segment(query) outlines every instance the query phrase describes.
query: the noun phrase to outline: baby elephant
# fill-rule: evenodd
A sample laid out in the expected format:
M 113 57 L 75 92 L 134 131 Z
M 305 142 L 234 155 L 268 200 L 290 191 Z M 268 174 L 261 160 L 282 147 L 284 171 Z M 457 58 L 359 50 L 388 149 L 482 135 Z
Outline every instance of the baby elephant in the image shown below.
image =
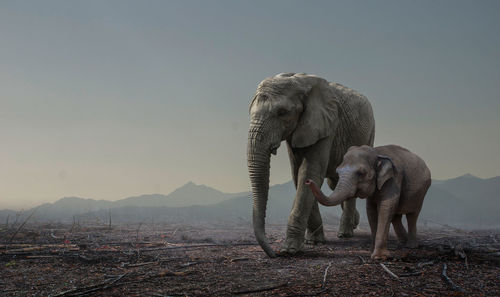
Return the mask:
M 422 159 L 406 149 L 395 145 L 380 146 L 373 148 L 365 145 L 351 147 L 344 156 L 343 161 L 337 168 L 339 179 L 336 187 L 330 196 L 326 197 L 312 180 L 306 181 L 319 202 L 327 207 L 337 205 L 348 199 L 356 197 L 368 198 L 366 204 L 367 214 L 371 230 L 374 247 L 371 257 L 375 259 L 386 259 L 390 254 L 387 249 L 387 240 L 391 221 L 400 243 L 406 244 L 410 247 L 417 247 L 416 230 L 416 222 L 427 191 L 431 184 L 431 178 L 430 171 Z M 406 215 L 408 226 L 408 235 L 401 220 L 403 214 Z

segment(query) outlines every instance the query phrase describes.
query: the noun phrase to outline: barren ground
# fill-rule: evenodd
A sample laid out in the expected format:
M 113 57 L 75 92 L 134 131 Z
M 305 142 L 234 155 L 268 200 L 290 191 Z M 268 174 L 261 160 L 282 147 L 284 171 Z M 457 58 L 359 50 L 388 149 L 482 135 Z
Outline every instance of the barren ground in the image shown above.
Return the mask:
M 459 295 L 476 296 L 500 296 L 500 230 L 467 232 L 453 229 L 428 229 L 420 232 L 420 247 L 416 249 L 397 249 L 394 238 L 388 243 L 394 258 L 383 262 L 371 261 L 369 255 L 369 234 L 365 225 L 356 231 L 354 239 L 336 239 L 336 227 L 326 227 L 327 243 L 318 246 L 306 245 L 303 254 L 292 257 L 267 258 L 254 239 L 252 230 L 248 227 L 213 226 L 204 228 L 178 225 L 128 225 L 114 226 L 110 229 L 105 226 L 71 226 L 53 224 L 35 227 L 26 225 L 10 240 L 16 229 L 0 230 L 0 296 L 221 296 L 244 295 L 281 296 L 453 296 Z M 267 234 L 277 251 L 284 236 L 285 226 L 267 226 Z M 396 275 L 392 277 L 380 263 Z M 449 282 L 442 274 L 444 265 Z

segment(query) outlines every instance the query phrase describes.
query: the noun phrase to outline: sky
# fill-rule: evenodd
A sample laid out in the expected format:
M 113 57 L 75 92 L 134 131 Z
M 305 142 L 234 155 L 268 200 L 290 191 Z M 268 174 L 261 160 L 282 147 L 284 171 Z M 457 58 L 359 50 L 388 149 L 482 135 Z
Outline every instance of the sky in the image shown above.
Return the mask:
M 0 1 L 0 208 L 27 208 L 69 196 L 113 200 L 149 193 L 167 194 L 189 181 L 210 186 L 225 192 L 247 191 L 250 187 L 246 164 L 247 131 L 249 122 L 248 108 L 258 83 L 265 78 L 283 72 L 307 72 L 344 84 L 366 95 L 372 104 L 376 122 L 375 145 L 399 144 L 415 152 L 426 161 L 435 179 L 446 179 L 469 173 L 484 178 L 500 175 L 500 67 L 500 1 L 492 1 L 107 1 Z M 291 179 L 286 148 L 282 145 L 271 163 L 271 184 L 282 183 Z

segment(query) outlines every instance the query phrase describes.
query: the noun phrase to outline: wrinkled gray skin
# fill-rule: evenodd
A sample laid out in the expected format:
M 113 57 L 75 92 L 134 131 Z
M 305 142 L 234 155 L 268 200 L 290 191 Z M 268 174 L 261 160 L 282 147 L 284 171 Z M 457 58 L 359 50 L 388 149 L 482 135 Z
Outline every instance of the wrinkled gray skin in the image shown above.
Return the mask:
M 337 183 L 338 177 L 335 170 L 348 148 L 353 145 L 373 145 L 374 133 L 374 120 L 371 105 L 365 97 L 358 93 L 337 83 L 329 83 L 324 79 L 316 76 L 303 74 L 284 73 L 266 79 L 259 84 L 254 98 L 250 106 L 250 125 L 248 139 L 247 158 L 253 198 L 253 226 L 256 239 L 269 257 L 276 257 L 269 244 L 265 232 L 265 219 L 269 185 L 270 157 L 271 153 L 275 154 L 282 141 L 286 141 L 290 160 L 293 179 L 297 190 L 292 210 L 289 217 L 286 237 L 280 252 L 294 254 L 301 250 L 305 238 L 313 243 L 325 241 L 322 222 L 317 202 L 309 189 L 304 184 L 306 178 L 311 178 L 320 186 L 326 176 L 329 186 L 333 189 Z M 354 199 L 342 204 L 343 212 L 338 237 L 351 237 L 359 221 Z
M 313 180 L 306 181 L 319 202 L 326 206 L 334 206 L 354 197 L 367 198 L 366 208 L 372 235 L 373 245 L 373 252 L 371 256 L 374 259 L 385 259 L 391 255 L 387 249 L 387 240 L 391 221 L 398 238 L 399 242 L 413 248 L 417 247 L 416 224 L 426 193 L 431 184 L 431 178 L 430 171 L 423 160 L 413 153 L 404 148 L 394 145 L 389 145 L 372 148 L 368 146 L 355 147 L 349 148 L 337 170 L 340 177 L 338 184 L 333 193 L 327 198 Z M 403 213 L 406 215 L 408 226 L 408 235 L 401 221 Z

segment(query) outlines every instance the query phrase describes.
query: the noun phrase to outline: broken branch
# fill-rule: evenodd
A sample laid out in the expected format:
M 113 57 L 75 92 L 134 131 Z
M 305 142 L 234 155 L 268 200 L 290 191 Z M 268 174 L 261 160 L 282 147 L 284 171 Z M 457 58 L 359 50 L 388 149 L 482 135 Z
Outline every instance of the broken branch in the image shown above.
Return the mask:
M 421 262 L 417 264 L 418 269 L 419 268 L 422 268 L 423 266 L 432 265 L 434 264 L 434 261 L 430 261 L 426 262 Z
M 441 277 L 448 287 L 454 291 L 463 292 L 465 292 L 461 287 L 453 283 L 453 282 L 447 275 L 447 266 L 445 262 L 443 265 L 441 276 Z
M 382 263 L 380 263 L 380 266 L 392 277 L 399 280 L 399 277 L 395 274 L 388 268 Z
M 254 289 L 243 290 L 230 292 L 233 294 L 239 295 L 242 294 L 256 293 L 259 292 L 268 291 L 283 287 L 288 285 L 288 282 L 284 282 L 276 285 Z
M 117 286 L 122 285 L 116 283 L 123 278 L 123 277 L 128 274 L 126 273 L 119 276 L 111 281 L 107 281 L 100 283 L 99 284 L 90 286 L 77 288 L 72 290 L 65 291 L 53 296 L 53 297 L 72 296 L 84 296 L 89 294 L 100 290 L 104 290 Z
M 324 272 L 322 284 L 322 288 L 324 288 L 326 283 L 326 276 L 327 278 L 328 271 L 332 263 L 331 261 L 326 268 Z
M 13 242 L 12 241 L 17 234 L 24 226 L 27 222 L 34 214 L 35 212 L 38 208 L 38 207 L 34 209 L 31 213 L 18 228 L 11 237 L 9 241 L 9 242 Z
M 150 265 L 158 263 L 159 262 L 144 262 L 140 263 L 130 264 L 125 263 L 124 262 L 123 267 L 128 268 L 134 267 L 138 267 L 143 266 Z
M 363 259 L 364 258 L 358 255 L 357 257 L 360 259 L 361 263 L 360 262 L 361 266 L 363 264 L 365 264 L 365 260 Z

